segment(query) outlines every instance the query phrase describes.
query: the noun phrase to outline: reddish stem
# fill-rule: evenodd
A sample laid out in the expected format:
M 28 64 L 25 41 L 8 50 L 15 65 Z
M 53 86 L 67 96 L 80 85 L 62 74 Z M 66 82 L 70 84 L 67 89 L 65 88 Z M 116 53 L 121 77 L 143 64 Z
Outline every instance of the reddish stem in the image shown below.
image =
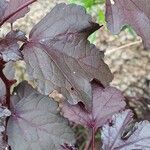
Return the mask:
M 95 128 L 93 126 L 92 131 L 92 150 L 95 150 Z
M 16 11 L 9 15 L 4 18 L 0 24 L 1 27 L 7 20 L 8 20 L 16 14 L 23 9 L 36 1 L 38 0 L 32 0 L 28 2 L 23 5 L 16 10 Z
M 5 64 L 1 65 L 0 73 L 0 77 L 3 82 L 5 85 L 6 91 L 5 98 L 5 102 L 2 104 L 5 106 L 9 109 L 10 109 L 10 95 L 11 97 L 10 89 L 12 85 L 16 82 L 15 80 L 11 80 L 7 79 L 3 72 L 4 65 Z M 4 141 L 8 142 L 7 141 L 6 127 L 5 130 L 3 134 L 5 136 L 3 137 Z M 9 117 L 6 118 L 5 126 L 7 126 L 8 121 Z M 10 146 L 8 149 L 11 150 Z
M 84 150 L 89 150 L 91 146 L 92 144 L 93 146 L 93 140 L 94 142 L 94 146 L 95 144 L 95 134 L 97 133 L 98 129 L 95 130 L 95 127 L 94 130 L 93 129 L 92 127 L 92 135 L 89 139 L 86 145 L 85 146 Z M 94 132 L 94 133 L 93 135 L 93 130 Z M 95 146 L 94 147 L 95 149 Z
M 84 148 L 84 150 L 89 150 L 90 146 L 92 142 L 92 137 L 90 137 L 87 142 Z
M 4 105 L 9 109 L 10 109 L 10 89 L 13 83 L 13 82 L 7 79 L 2 70 L 0 70 L 0 77 L 4 83 L 5 84 L 6 92 L 6 96 L 5 94 L 6 98 L 5 103 Z

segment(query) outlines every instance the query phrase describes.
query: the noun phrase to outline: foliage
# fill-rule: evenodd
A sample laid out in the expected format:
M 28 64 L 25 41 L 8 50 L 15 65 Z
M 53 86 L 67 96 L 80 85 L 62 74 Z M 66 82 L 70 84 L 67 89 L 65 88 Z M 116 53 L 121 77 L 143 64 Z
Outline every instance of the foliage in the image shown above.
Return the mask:
M 98 22 L 100 24 L 106 25 L 105 18 L 104 8 L 105 0 L 68 0 L 69 3 L 72 3 L 80 5 L 84 7 L 88 13 L 92 15 L 95 19 L 97 23 Z M 96 39 L 96 33 L 94 33 L 90 35 L 89 38 L 88 38 L 91 43 L 95 43 Z
M 55 150 L 76 150 L 74 133 L 72 129 L 68 124 L 74 122 L 88 128 L 89 132 L 87 135 L 88 141 L 85 149 L 95 149 L 95 135 L 100 128 L 103 145 L 102 147 L 104 150 L 117 149 L 139 149 L 148 150 L 150 146 L 150 136 L 148 131 L 150 126 L 149 122 L 145 121 L 134 124 L 130 128 L 130 123 L 133 117 L 131 110 L 125 110 L 125 99 L 120 91 L 113 87 L 109 86 L 113 76 L 108 67 L 104 61 L 104 52 L 101 51 L 88 41 L 88 37 L 94 32 L 100 28 L 98 24 L 92 21 L 92 19 L 81 6 L 70 4 L 71 5 L 61 4 L 56 5 L 53 10 L 44 17 L 38 24 L 34 26 L 29 35 L 29 40 L 23 31 L 13 29 L 13 23 L 18 19 L 24 16 L 29 10 L 28 6 L 36 0 L 0 0 L 0 23 L 1 29 L 5 22 L 11 23 L 11 31 L 4 36 L 0 40 L 0 109 L 1 125 L 0 148 L 4 150 L 36 150 L 46 149 Z M 36 90 L 25 81 L 20 83 L 11 94 L 11 87 L 16 82 L 14 79 L 14 71 L 13 64 L 19 60 L 24 60 L 27 66 L 27 72 L 31 81 L 36 84 Z M 112 21 L 112 15 L 114 19 L 122 19 L 116 15 L 117 8 L 123 8 L 119 1 L 115 0 L 114 2 L 107 0 L 107 9 L 106 16 L 109 28 L 119 32 L 118 25 L 114 26 L 115 20 Z M 137 27 L 134 19 L 130 20 L 123 17 L 124 20 L 135 28 L 138 34 L 142 36 L 146 46 L 149 46 L 147 33 L 150 26 L 149 22 L 142 28 L 145 22 L 140 22 Z M 131 4 L 132 11 L 131 18 L 135 16 L 135 12 L 141 15 L 137 16 L 143 21 L 149 12 L 149 5 L 146 5 L 148 1 L 144 0 L 145 7 L 138 1 L 134 2 L 140 10 L 133 7 L 133 2 L 125 1 L 127 5 Z M 55 102 L 49 95 L 56 89 L 61 95 L 59 103 Z M 90 8 L 96 1 L 87 1 L 85 6 Z M 120 26 L 124 25 L 121 20 Z M 129 11 L 125 10 L 124 14 Z
M 149 49 L 150 47 L 150 43 L 148 39 L 150 38 L 150 27 L 149 29 L 150 23 L 150 17 L 149 19 L 150 12 L 149 7 L 150 9 L 150 4 L 148 0 L 142 0 L 144 1 L 138 0 L 134 0 L 132 1 L 128 0 L 118 1 L 120 0 L 115 0 L 115 4 L 112 5 L 110 0 L 107 0 L 106 3 L 106 22 L 107 20 L 109 30 L 113 33 L 117 34 L 125 24 L 131 25 L 138 35 L 142 37 L 144 44 L 145 48 Z
M 120 150 L 139 149 L 148 149 L 149 146 L 150 134 L 149 132 L 147 132 L 150 128 L 150 123 L 147 121 L 140 122 L 135 124 L 133 124 L 133 118 L 132 120 L 133 114 L 130 110 L 126 110 L 119 114 L 114 115 L 112 121 L 112 125 L 107 124 L 103 126 L 102 132 L 103 148 L 103 149 L 108 150 L 112 150 L 116 149 Z

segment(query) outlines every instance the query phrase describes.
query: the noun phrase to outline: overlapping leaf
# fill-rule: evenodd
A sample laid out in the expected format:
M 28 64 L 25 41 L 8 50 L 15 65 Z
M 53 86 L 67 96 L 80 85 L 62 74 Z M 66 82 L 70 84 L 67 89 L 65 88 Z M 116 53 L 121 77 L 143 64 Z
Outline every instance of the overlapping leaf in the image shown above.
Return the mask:
M 29 10 L 28 5 L 29 5 L 37 0 L 8 0 L 10 1 L 5 0 L 1 0 L 0 5 L 1 10 L 0 11 L 0 23 L 1 21 L 0 25 L 2 25 L 4 22 L 5 21 L 12 23 L 16 21 L 18 19 L 24 16 Z
M 12 80 L 14 79 L 15 73 L 14 63 L 11 61 L 6 64 L 4 69 L 3 70 L 4 73 L 7 78 L 7 79 Z M 5 85 L 1 79 L 0 80 L 0 103 L 5 99 L 6 89 Z
M 18 41 L 22 41 L 22 42 L 26 41 L 26 39 L 25 35 L 22 31 L 18 30 L 14 31 L 12 31 L 7 34 L 5 38 L 1 39 L 0 40 L 0 60 L 5 61 L 3 62 L 15 61 L 21 59 L 22 59 L 22 55 L 20 49 L 20 45 L 19 47 Z
M 27 68 L 29 75 L 32 80 L 36 80 L 38 85 L 39 91 L 45 94 L 49 94 L 55 89 L 62 93 L 71 103 L 76 103 L 80 100 L 84 102 L 89 106 L 91 105 L 91 97 L 92 99 L 91 91 L 91 87 L 89 82 L 94 78 L 100 81 L 103 85 L 107 85 L 112 79 L 112 75 L 109 70 L 107 65 L 103 62 L 103 52 L 100 52 L 94 45 L 90 44 L 87 39 L 89 35 L 93 33 L 95 30 L 99 29 L 99 25 L 93 22 L 90 16 L 86 14 L 85 10 L 81 7 L 76 5 L 71 5 L 59 4 L 41 21 L 33 28 L 30 34 L 30 42 L 24 46 L 23 52 L 24 58 L 27 64 Z
M 116 34 L 120 31 L 123 26 L 127 24 L 131 25 L 138 35 L 142 37 L 144 44 L 146 48 L 150 48 L 150 9 L 150 5 L 149 0 L 114 0 L 114 4 L 112 4 L 110 0 L 107 0 L 106 3 L 106 17 L 108 25 L 108 27 L 110 30 L 112 32 Z
M 60 148 L 64 143 L 67 143 L 73 145 L 74 143 L 74 138 L 72 130 L 69 127 L 65 119 L 60 116 L 58 111 L 57 110 L 58 105 L 52 99 L 47 96 L 42 95 L 37 92 L 33 89 L 25 82 L 24 82 L 19 85 L 16 92 L 17 95 L 16 95 L 12 97 L 12 115 L 9 120 L 8 123 L 7 131 L 8 137 L 8 142 L 12 149 L 13 150 L 47 150 L 56 150 Z M 30 88 L 30 92 L 28 94 L 27 92 Z
M 34 0 L 10 0 L 6 10 L 5 13 L 4 18 L 8 17 L 9 15 L 14 13 L 15 12 L 24 5 L 29 3 L 30 2 Z M 18 19 L 24 16 L 29 10 L 28 5 L 27 6 L 18 12 L 14 15 L 8 20 L 7 21 L 11 23 L 12 23 Z
M 113 116 L 113 121 L 111 127 L 109 124 L 105 125 L 104 126 L 102 131 L 103 149 L 106 150 L 129 150 L 133 149 L 142 150 L 149 150 L 150 148 L 150 133 L 149 131 L 150 127 L 150 123 L 147 121 L 140 122 L 135 124 L 136 125 L 127 132 L 126 131 L 128 125 L 132 120 L 133 113 L 129 110 L 127 110 L 119 114 Z
M 120 91 L 115 88 L 111 87 L 102 88 L 99 84 L 95 83 L 92 83 L 93 101 L 92 99 L 93 105 L 91 113 L 86 111 L 78 105 L 73 106 L 71 105 L 67 102 L 63 102 L 61 106 L 62 112 L 64 117 L 68 118 L 69 120 L 87 127 L 92 128 L 94 127 L 95 129 L 102 126 L 104 124 L 116 113 L 118 112 L 125 107 L 124 97 L 123 96 Z
M 5 12 L 5 10 L 7 6 L 8 2 L 7 4 L 6 0 L 0 0 L 0 23 L 2 20 L 3 16 Z

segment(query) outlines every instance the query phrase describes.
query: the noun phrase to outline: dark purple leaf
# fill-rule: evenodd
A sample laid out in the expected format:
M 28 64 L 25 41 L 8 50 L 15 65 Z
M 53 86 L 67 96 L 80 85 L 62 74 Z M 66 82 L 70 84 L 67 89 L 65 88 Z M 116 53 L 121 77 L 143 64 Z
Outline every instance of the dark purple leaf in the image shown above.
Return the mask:
M 14 61 L 22 59 L 22 53 L 21 55 L 19 44 L 16 42 L 21 41 L 23 42 L 27 40 L 26 39 L 25 35 L 22 31 L 18 30 L 14 31 L 12 31 L 7 34 L 5 38 L 1 39 L 0 40 L 0 59 L 5 62 Z
M 12 150 L 46 150 L 56 150 L 60 148 L 62 144 L 66 143 L 70 144 L 74 144 L 74 138 L 72 130 L 70 129 L 66 120 L 59 115 L 59 111 L 57 110 L 58 106 L 57 103 L 47 96 L 42 95 L 33 89 L 26 82 L 22 82 L 17 89 L 16 93 L 17 94 L 12 97 L 12 115 L 9 120 L 8 123 L 7 129 L 8 139 L 8 144 L 11 146 Z M 27 94 L 28 89 L 29 89 L 33 90 L 28 93 Z
M 93 101 L 92 99 L 93 105 L 91 113 L 86 111 L 78 105 L 71 105 L 67 102 L 62 103 L 61 108 L 62 112 L 64 117 L 68 118 L 69 120 L 87 127 L 92 128 L 96 128 L 100 127 L 108 121 L 112 116 L 113 115 L 123 109 L 125 106 L 124 98 L 121 92 L 115 88 L 113 87 L 109 87 L 103 88 L 99 85 L 94 83 L 93 85 L 92 83 Z
M 12 30 L 14 31 L 10 31 L 6 36 L 6 39 L 13 42 L 15 41 L 18 42 L 18 41 L 25 42 L 27 41 L 27 38 L 24 32 L 20 30 Z
M 3 17 L 3 20 L 7 20 L 5 21 L 12 23 L 16 21 L 18 19 L 24 16 L 29 10 L 28 5 L 29 5 L 35 1 L 37 0 L 9 0 L 8 4 Z
M 114 0 L 114 2 L 112 5 L 111 0 L 107 0 L 106 3 L 106 18 L 108 25 L 108 27 L 112 33 L 116 34 L 120 31 L 123 26 L 127 24 L 132 26 L 135 31 L 136 31 L 138 35 L 142 37 L 144 44 L 146 48 L 150 48 L 150 8 L 150 4 L 149 0 Z
M 134 150 L 132 149 L 139 150 L 149 150 L 150 148 L 150 131 L 149 133 L 150 127 L 150 123 L 147 121 L 140 122 L 135 124 L 135 126 L 128 130 L 127 129 L 131 126 L 128 126 L 129 124 L 132 120 L 133 115 L 131 111 L 129 110 L 127 110 L 123 112 L 113 116 L 113 118 L 112 125 L 106 124 L 108 125 L 104 125 L 102 131 L 101 136 L 102 134 L 103 148 L 105 150 Z M 127 131 L 129 132 L 126 132 Z
M 2 20 L 3 16 L 5 12 L 5 10 L 7 6 L 8 2 L 7 4 L 6 0 L 0 0 L 0 23 Z
M 112 79 L 112 75 L 109 70 L 107 65 L 103 61 L 104 54 L 100 51 L 92 44 L 87 40 L 88 36 L 98 29 L 99 29 L 99 25 L 93 22 L 90 16 L 86 14 L 85 10 L 81 7 L 76 5 L 71 5 L 59 4 L 41 21 L 33 28 L 30 34 L 30 42 L 24 46 L 23 54 L 25 60 L 27 64 L 27 69 L 29 76 L 31 80 L 37 80 L 38 90 L 44 94 L 49 94 L 55 89 L 61 93 L 67 98 L 69 102 L 75 104 L 80 101 L 82 101 L 89 106 L 91 106 L 91 97 L 92 99 L 91 91 L 91 87 L 89 82 L 94 78 L 100 81 L 104 86 L 109 84 Z

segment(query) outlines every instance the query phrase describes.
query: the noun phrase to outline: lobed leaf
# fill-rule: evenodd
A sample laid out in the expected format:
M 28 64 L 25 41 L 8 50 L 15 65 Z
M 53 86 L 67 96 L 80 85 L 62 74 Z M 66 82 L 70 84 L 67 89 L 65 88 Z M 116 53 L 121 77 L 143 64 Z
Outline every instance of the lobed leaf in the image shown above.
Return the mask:
M 27 64 L 27 69 L 30 79 L 37 81 L 38 90 L 44 94 L 50 94 L 54 89 L 59 91 L 61 93 L 67 98 L 70 103 L 75 104 L 80 101 L 84 102 L 87 106 L 91 107 L 91 97 L 92 99 L 91 91 L 91 87 L 89 82 L 94 78 L 100 81 L 104 86 L 109 84 L 112 79 L 112 75 L 108 67 L 103 60 L 104 54 L 100 51 L 92 44 L 87 40 L 88 36 L 98 29 L 99 29 L 99 25 L 93 22 L 90 16 L 86 14 L 85 10 L 81 6 L 70 4 L 72 5 L 59 4 L 38 23 L 32 30 L 30 34 L 30 40 L 28 44 L 24 45 L 23 53 L 25 61 Z
M 7 34 L 5 38 L 1 39 L 0 40 L 0 61 L 8 62 L 11 61 L 16 61 L 22 59 L 22 55 L 20 49 L 20 47 L 18 43 L 20 41 L 25 42 L 26 40 L 25 33 L 21 32 L 23 31 L 17 30 L 16 31 L 12 31 Z
M 1 21 L 0 25 L 1 25 L 5 22 L 13 23 L 18 19 L 22 17 L 28 12 L 29 12 L 29 10 L 28 6 L 32 3 L 36 1 L 37 0 L 0 0 L 3 2 L 0 2 L 0 8 L 3 8 L 0 11 L 0 23 Z
M 115 88 L 114 87 L 110 87 L 102 88 L 99 84 L 95 83 L 92 83 L 92 91 L 93 95 L 92 104 L 92 111 L 90 112 L 85 111 L 85 110 L 78 105 L 74 105 L 74 106 L 71 105 L 67 102 L 63 102 L 61 106 L 61 109 L 64 117 L 68 118 L 69 120 L 87 127 L 97 129 L 97 128 L 102 126 L 116 113 L 123 109 L 125 106 L 124 98 L 121 92 Z
M 12 150 L 19 150 L 17 149 L 24 150 L 47 150 L 56 150 L 60 148 L 64 143 L 73 144 L 74 144 L 74 138 L 72 130 L 69 128 L 68 124 L 65 119 L 60 116 L 58 110 L 57 111 L 58 106 L 56 102 L 54 102 L 52 98 L 50 98 L 47 96 L 42 95 L 36 91 L 29 85 L 25 82 L 22 82 L 17 89 L 16 93 L 17 94 L 12 97 L 12 115 L 9 120 L 8 123 L 7 129 L 8 139 L 8 143 L 11 147 Z M 31 90 L 28 94 L 27 91 L 30 89 Z
M 11 14 L 13 14 L 17 9 L 18 11 L 18 7 L 19 8 L 24 4 L 25 4 L 30 1 L 32 0 L 10 0 L 7 8 L 5 12 L 4 18 L 5 18 Z M 14 15 L 8 20 L 7 21 L 11 23 L 15 22 L 16 20 L 24 16 L 29 10 L 29 9 L 30 8 L 26 7 L 24 8 L 20 11 Z
M 127 24 L 132 26 L 135 31 L 136 31 L 138 35 L 142 37 L 144 44 L 145 48 L 150 48 L 150 40 L 149 42 L 150 36 L 150 5 L 149 0 L 114 0 L 114 3 L 111 3 L 111 0 L 107 0 L 106 3 L 106 18 L 109 30 L 113 33 L 116 34 L 118 34 L 123 26 Z
M 147 121 L 140 122 L 135 124 L 136 125 L 125 134 L 125 137 L 123 136 L 124 134 L 123 134 L 126 129 L 128 125 L 132 120 L 133 115 L 131 111 L 129 110 L 127 110 L 123 112 L 113 116 L 113 120 L 112 125 L 110 125 L 108 124 L 103 126 L 101 134 L 103 143 L 103 149 L 106 150 L 129 150 L 134 149 L 149 150 L 150 148 L 150 133 L 149 131 L 150 127 L 150 123 Z

